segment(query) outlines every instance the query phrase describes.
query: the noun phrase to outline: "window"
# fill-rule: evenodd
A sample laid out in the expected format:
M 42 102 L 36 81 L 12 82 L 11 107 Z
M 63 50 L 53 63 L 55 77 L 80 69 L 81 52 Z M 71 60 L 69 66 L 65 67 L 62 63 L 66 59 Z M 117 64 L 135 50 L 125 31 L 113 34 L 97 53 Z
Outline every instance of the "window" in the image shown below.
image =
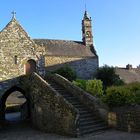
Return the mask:
M 14 64 L 18 65 L 17 64 L 17 56 L 14 56 Z

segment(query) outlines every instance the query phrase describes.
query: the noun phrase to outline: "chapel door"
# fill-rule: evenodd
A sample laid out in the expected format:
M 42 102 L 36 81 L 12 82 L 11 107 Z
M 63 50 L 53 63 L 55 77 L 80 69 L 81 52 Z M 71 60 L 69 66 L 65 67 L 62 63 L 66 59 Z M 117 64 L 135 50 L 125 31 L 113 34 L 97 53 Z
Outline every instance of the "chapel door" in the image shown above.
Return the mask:
M 28 60 L 25 66 L 25 74 L 30 74 L 34 72 L 36 72 L 36 61 L 31 59 L 32 60 Z

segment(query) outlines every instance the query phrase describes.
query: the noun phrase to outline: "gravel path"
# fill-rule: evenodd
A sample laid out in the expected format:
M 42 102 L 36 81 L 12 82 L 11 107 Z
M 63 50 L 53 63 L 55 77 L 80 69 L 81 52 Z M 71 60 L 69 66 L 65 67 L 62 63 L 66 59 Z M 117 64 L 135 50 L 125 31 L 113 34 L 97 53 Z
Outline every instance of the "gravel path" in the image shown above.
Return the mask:
M 140 140 L 140 134 L 138 133 L 130 133 L 124 132 L 113 130 L 108 130 L 104 132 L 99 134 L 86 136 L 78 138 L 71 138 L 54 134 L 49 134 L 41 132 L 37 130 L 33 129 L 30 127 L 25 125 L 21 127 L 22 126 L 14 125 L 13 126 L 9 126 L 5 129 L 4 130 L 0 130 L 0 140 Z

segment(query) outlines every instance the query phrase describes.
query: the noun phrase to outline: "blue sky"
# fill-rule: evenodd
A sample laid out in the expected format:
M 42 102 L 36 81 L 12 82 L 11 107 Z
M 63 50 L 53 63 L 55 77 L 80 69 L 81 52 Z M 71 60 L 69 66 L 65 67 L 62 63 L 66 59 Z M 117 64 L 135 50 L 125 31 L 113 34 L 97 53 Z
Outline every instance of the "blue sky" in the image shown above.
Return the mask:
M 90 16 L 91 16 L 92 20 L 93 31 L 94 39 L 94 44 L 96 49 L 99 56 L 99 62 L 100 66 L 107 64 L 111 66 L 116 66 L 125 67 L 126 64 L 130 63 L 135 67 L 140 64 L 140 21 L 140 0 L 2 0 L 0 6 L 0 29 L 2 30 L 5 26 L 10 20 L 12 15 L 11 14 L 12 11 L 15 10 L 17 19 L 19 22 L 27 32 L 31 38 L 41 38 L 73 40 L 82 40 L 81 26 L 81 22 L 85 8 L 85 3 Z

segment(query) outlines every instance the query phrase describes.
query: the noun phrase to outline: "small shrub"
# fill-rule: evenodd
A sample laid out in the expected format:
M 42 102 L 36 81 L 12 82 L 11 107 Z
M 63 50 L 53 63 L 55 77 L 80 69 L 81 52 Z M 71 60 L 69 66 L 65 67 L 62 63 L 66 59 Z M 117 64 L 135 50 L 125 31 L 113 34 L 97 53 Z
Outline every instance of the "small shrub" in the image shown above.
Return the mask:
M 78 79 L 75 81 L 73 81 L 74 84 L 78 86 L 84 90 L 88 92 L 94 96 L 98 96 L 99 97 L 103 95 L 103 88 L 102 81 L 100 80 L 84 80 Z
M 132 83 L 125 86 L 132 92 L 130 93 L 133 93 L 135 97 L 135 102 L 136 104 L 140 104 L 140 83 L 136 82 L 137 83 Z
M 140 90 L 139 90 L 135 92 L 135 100 L 136 104 L 140 104 Z
M 136 82 L 134 83 L 132 83 L 125 86 L 131 90 L 131 92 L 135 92 L 140 91 L 140 83 Z
M 52 72 L 52 73 L 56 73 L 62 76 L 71 81 L 75 80 L 76 78 L 76 74 L 74 70 L 68 66 L 63 66 L 65 67 L 62 67 Z
M 100 80 L 88 80 L 86 86 L 86 91 L 90 93 L 95 96 L 101 97 L 103 94 L 103 88 L 102 81 Z
M 76 79 L 77 80 L 73 81 L 74 84 L 79 87 L 83 89 L 84 90 L 86 90 L 86 85 L 87 81 L 86 80 Z
M 131 94 L 128 92 L 131 92 L 127 89 L 122 87 L 110 87 L 112 88 L 108 88 L 106 91 L 106 98 L 105 99 L 107 100 L 105 100 L 107 104 L 111 107 L 117 106 L 121 106 L 126 104 L 126 99 L 127 101 L 126 96 L 127 95 Z

